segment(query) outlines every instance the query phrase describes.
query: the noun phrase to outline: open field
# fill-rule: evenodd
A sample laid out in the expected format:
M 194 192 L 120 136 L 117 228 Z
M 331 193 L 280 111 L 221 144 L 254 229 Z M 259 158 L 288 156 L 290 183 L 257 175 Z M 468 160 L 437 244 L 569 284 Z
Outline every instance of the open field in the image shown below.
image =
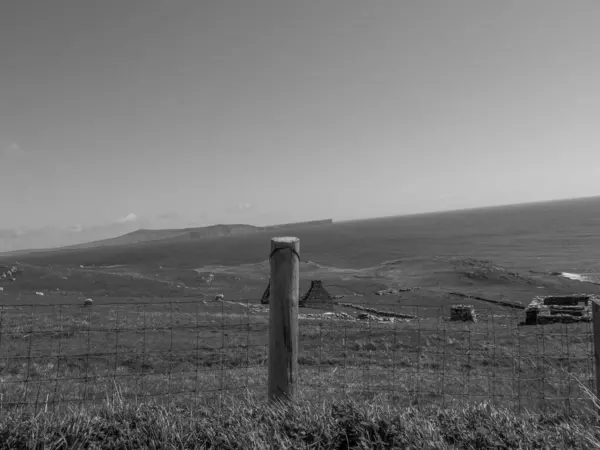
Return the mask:
M 593 250 L 599 243 L 592 230 L 580 229 L 573 238 L 563 235 L 569 225 L 547 215 L 543 208 L 526 221 L 519 212 L 509 227 L 502 220 L 510 211 L 429 216 L 338 224 L 286 231 L 301 238 L 301 293 L 317 278 L 340 303 L 329 316 L 316 309 L 300 309 L 299 410 L 284 417 L 264 406 L 266 393 L 268 306 L 259 303 L 268 281 L 268 232 L 187 242 L 150 243 L 32 253 L 0 258 L 0 270 L 16 265 L 21 269 L 14 281 L 2 280 L 0 294 L 0 407 L 6 418 L 0 425 L 6 443 L 78 434 L 91 442 L 108 429 L 128 429 L 119 421 L 125 416 L 160 434 L 161 439 L 210 439 L 227 449 L 221 439 L 229 431 L 244 435 L 246 449 L 284 442 L 299 448 L 333 445 L 340 436 L 365 436 L 363 443 L 378 440 L 373 423 L 387 430 L 383 441 L 416 444 L 428 438 L 432 448 L 472 447 L 487 448 L 498 441 L 508 449 L 529 445 L 544 448 L 589 448 L 597 437 L 597 424 L 590 418 L 594 373 L 592 331 L 589 323 L 518 326 L 525 319 L 523 307 L 538 295 L 600 294 L 600 285 L 560 277 L 561 272 L 598 273 Z M 361 320 L 352 305 L 411 315 L 415 319 Z M 476 323 L 448 321 L 452 304 L 473 304 L 478 318 Z M 335 412 L 349 402 L 379 408 L 367 413 Z M 261 421 L 261 437 L 252 434 L 244 416 Z M 159 438 L 147 430 L 145 442 L 147 448 Z M 375 295 L 386 288 L 400 290 L 392 295 Z M 126 439 L 142 439 L 130 428 Z M 225 417 L 231 417 L 229 428 L 219 425 Z M 22 413 L 41 413 L 23 421 Z M 94 299 L 91 307 L 82 306 L 87 297 Z M 194 423 L 208 431 L 190 430 Z M 480 427 L 481 433 L 473 433 L 469 427 Z M 191 440 L 181 447 L 195 448 Z M 176 428 L 186 435 L 172 434 Z M 473 406 L 483 401 L 490 406 Z M 585 211 L 576 220 L 584 221 Z
M 183 298 L 132 303 L 129 299 L 98 301 L 91 307 L 74 304 L 4 306 L 0 320 L 2 355 L 0 362 L 2 408 L 34 403 L 39 408 L 54 408 L 61 405 L 102 402 L 117 393 L 125 398 L 193 404 L 218 402 L 229 396 L 243 395 L 249 390 L 261 398 L 266 392 L 268 311 L 256 301 L 192 301 Z M 387 298 L 376 306 L 382 310 L 416 315 L 417 320 L 397 319 L 392 322 L 328 319 L 326 315 L 318 319 L 305 318 L 305 314 L 318 314 L 317 310 L 301 310 L 299 383 L 305 396 L 370 400 L 383 395 L 391 405 L 450 404 L 484 400 L 517 411 L 588 407 L 589 401 L 582 388 L 593 388 L 593 351 L 590 323 L 521 327 L 522 311 L 505 308 L 479 309 L 477 323 L 450 322 L 448 307 L 403 306 Z M 335 310 L 355 317 L 359 311 L 338 306 Z

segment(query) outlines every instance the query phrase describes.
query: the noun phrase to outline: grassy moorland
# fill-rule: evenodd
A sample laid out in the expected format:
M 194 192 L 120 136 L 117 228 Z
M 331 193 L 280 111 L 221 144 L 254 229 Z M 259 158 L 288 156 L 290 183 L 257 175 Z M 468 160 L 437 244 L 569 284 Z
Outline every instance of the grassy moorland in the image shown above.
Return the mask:
M 36 253 L 3 258 L 0 264 L 22 268 L 15 282 L 4 281 L 0 293 L 0 408 L 5 414 L 0 424 L 2 440 L 15 448 L 32 446 L 36 439 L 66 447 L 107 438 L 118 444 L 155 448 L 161 440 L 183 448 L 259 448 L 284 446 L 335 448 L 388 447 L 392 445 L 421 448 L 488 448 L 492 444 L 509 448 L 587 448 L 597 437 L 597 424 L 588 416 L 592 401 L 586 390 L 593 385 L 592 342 L 590 324 L 561 324 L 521 328 L 522 308 L 533 296 L 579 292 L 600 293 L 600 286 L 565 279 L 550 273 L 568 269 L 558 265 L 531 265 L 522 246 L 513 248 L 513 262 L 497 258 L 502 239 L 490 235 L 465 237 L 460 235 L 443 249 L 441 237 L 428 237 L 421 227 L 406 228 L 407 239 L 394 238 L 399 233 L 380 223 L 370 227 L 371 245 L 366 246 L 352 225 L 289 232 L 302 238 L 301 289 L 304 293 L 312 279 L 321 279 L 330 293 L 344 297 L 342 302 L 416 316 L 392 321 L 357 319 L 358 309 L 336 305 L 334 312 L 347 314 L 332 317 L 315 310 L 300 310 L 299 388 L 302 400 L 295 410 L 265 408 L 268 308 L 259 301 L 268 279 L 268 236 L 256 233 L 251 236 Z M 473 303 L 479 316 L 476 323 L 449 322 L 451 304 Z M 374 295 L 385 288 L 404 288 L 397 295 Z M 82 306 L 86 297 L 93 297 L 93 307 Z M 226 301 L 214 301 L 216 293 L 224 293 Z M 480 237 L 488 246 L 472 244 Z M 81 414 L 69 410 L 84 407 Z

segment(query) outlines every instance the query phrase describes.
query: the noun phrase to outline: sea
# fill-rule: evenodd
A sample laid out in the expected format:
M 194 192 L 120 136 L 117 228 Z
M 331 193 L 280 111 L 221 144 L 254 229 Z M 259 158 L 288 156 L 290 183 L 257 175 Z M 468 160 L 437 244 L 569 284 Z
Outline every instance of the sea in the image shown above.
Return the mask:
M 301 246 L 311 257 L 344 266 L 364 267 L 370 263 L 381 263 L 382 259 L 390 260 L 411 258 L 466 257 L 491 261 L 496 264 L 520 270 L 529 270 L 555 274 L 577 280 L 600 283 L 600 197 L 590 198 L 436 213 L 337 223 L 328 230 L 314 230 L 302 234 Z

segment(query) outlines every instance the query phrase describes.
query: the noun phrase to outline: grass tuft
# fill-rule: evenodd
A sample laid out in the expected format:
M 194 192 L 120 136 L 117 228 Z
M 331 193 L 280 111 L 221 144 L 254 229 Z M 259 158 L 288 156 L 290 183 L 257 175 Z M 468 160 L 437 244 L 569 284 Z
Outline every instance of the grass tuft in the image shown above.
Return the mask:
M 395 448 L 418 449 L 451 449 L 455 448 L 484 449 L 496 448 L 503 449 L 565 448 L 574 449 L 600 448 L 600 421 L 595 414 L 585 413 L 518 414 L 483 403 L 448 409 L 429 408 L 399 408 L 382 403 L 362 404 L 351 400 L 327 403 L 303 402 L 293 405 L 276 404 L 270 405 L 261 404 L 249 397 L 220 405 L 220 414 L 214 409 L 206 407 L 195 409 L 117 401 L 94 408 L 74 408 L 59 414 L 51 413 L 28 414 L 25 410 L 8 412 L 0 421 L 0 449 L 131 448 L 236 449 L 292 448 L 303 449 L 374 449 Z

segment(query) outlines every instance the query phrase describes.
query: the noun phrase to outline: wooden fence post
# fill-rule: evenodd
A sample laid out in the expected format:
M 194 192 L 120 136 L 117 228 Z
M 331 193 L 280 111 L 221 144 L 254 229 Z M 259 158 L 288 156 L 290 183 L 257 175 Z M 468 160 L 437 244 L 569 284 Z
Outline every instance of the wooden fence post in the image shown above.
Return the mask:
M 268 396 L 270 400 L 292 400 L 295 394 L 298 370 L 298 335 L 299 275 L 299 239 L 292 237 L 280 237 L 271 239 L 270 268 L 271 275 L 270 284 L 269 313 L 269 344 L 268 367 Z
M 594 345 L 595 365 L 595 384 L 596 390 L 595 394 L 597 399 L 600 399 L 600 300 L 592 297 L 592 310 L 593 332 Z

